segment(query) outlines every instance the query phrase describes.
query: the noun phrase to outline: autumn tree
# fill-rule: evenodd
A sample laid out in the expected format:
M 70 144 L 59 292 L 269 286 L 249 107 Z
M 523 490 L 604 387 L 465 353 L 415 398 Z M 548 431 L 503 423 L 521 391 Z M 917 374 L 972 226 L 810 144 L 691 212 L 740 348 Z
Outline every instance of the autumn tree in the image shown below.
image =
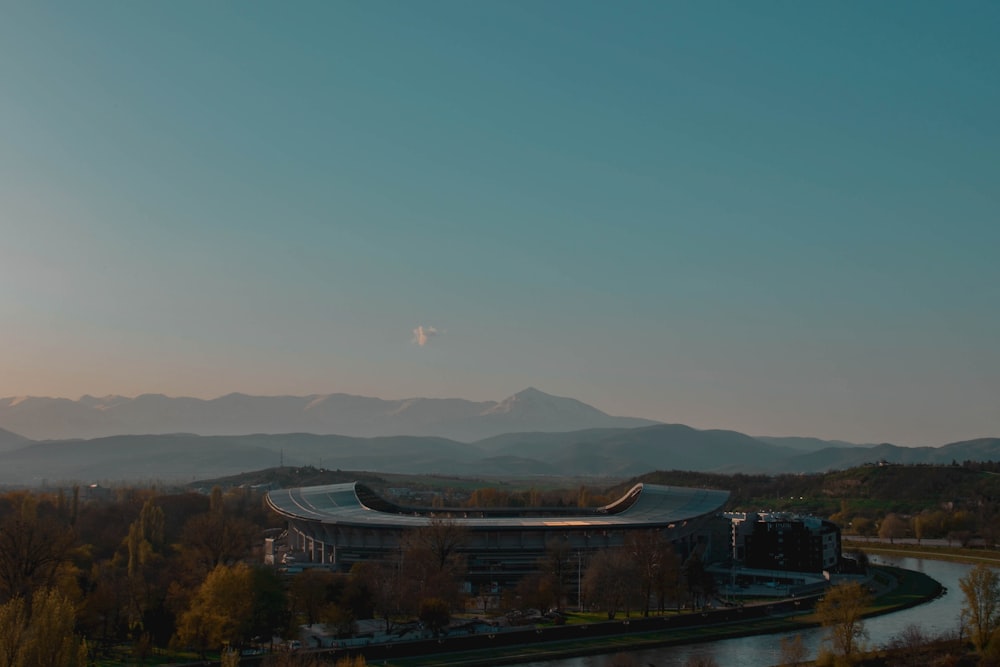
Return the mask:
M 33 594 L 30 606 L 23 597 L 17 597 L 0 606 L 0 664 L 4 667 L 49 667 L 56 665 L 67 667 L 84 667 L 86 663 L 86 644 L 74 633 L 75 610 L 71 601 L 56 589 L 39 589 Z
M 796 667 L 805 662 L 807 655 L 807 650 L 803 642 L 802 634 L 797 634 L 793 637 L 783 637 L 780 641 L 780 647 L 781 663 L 783 666 Z
M 973 644 L 981 654 L 987 654 L 992 649 L 996 649 L 998 630 L 1000 626 L 1000 579 L 995 570 L 981 563 L 974 568 L 964 577 L 959 580 L 959 584 L 965 598 L 965 603 L 962 613 L 962 619 L 968 627 Z
M 75 540 L 72 530 L 54 517 L 40 514 L 37 500 L 34 496 L 25 493 L 14 496 L 12 506 L 0 523 L 0 602 L 17 597 L 30 597 L 35 590 L 52 587 L 57 584 L 60 568 L 68 563 Z
M 139 517 L 129 527 L 128 535 L 125 540 L 125 546 L 127 553 L 127 576 L 129 595 L 128 608 L 129 626 L 139 631 L 144 629 L 145 616 L 154 602 L 157 574 L 163 570 L 164 557 L 162 551 L 164 544 L 164 512 L 150 498 L 144 503 Z
M 445 600 L 431 597 L 421 601 L 418 617 L 425 626 L 433 632 L 435 636 L 438 636 L 443 628 L 447 627 L 451 618 L 449 605 Z
M 850 661 L 861 648 L 861 643 L 866 636 L 863 620 L 863 614 L 873 599 L 866 588 L 857 582 L 847 582 L 831 587 L 816 606 L 815 612 L 822 626 L 827 629 L 826 641 L 830 644 L 836 659 Z
M 212 570 L 197 591 L 188 610 L 180 616 L 177 629 L 177 638 L 180 644 L 194 648 L 203 654 L 210 649 L 217 648 L 227 644 L 237 644 L 248 635 L 253 614 L 253 579 L 250 567 L 242 563 L 231 566 L 221 565 Z
M 894 539 L 905 537 L 907 522 L 901 517 L 894 513 L 888 513 L 880 523 L 878 535 L 881 539 L 888 539 L 890 543 L 894 543 Z
M 495 487 L 484 487 L 473 491 L 465 505 L 472 508 L 486 508 L 509 507 L 516 505 L 508 492 L 499 489 Z

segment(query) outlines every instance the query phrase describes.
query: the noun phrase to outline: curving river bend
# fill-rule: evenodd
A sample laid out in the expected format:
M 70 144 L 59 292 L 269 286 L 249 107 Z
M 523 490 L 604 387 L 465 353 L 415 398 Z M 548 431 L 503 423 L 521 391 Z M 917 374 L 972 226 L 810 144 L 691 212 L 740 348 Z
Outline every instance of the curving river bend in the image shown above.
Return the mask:
M 926 634 L 935 635 L 956 631 L 963 600 L 957 582 L 971 569 L 972 565 L 925 559 L 875 555 L 870 558 L 874 564 L 884 563 L 925 573 L 940 582 L 947 590 L 946 594 L 928 603 L 882 616 L 867 619 L 865 623 L 871 645 L 884 645 L 910 625 L 918 625 Z M 682 667 L 693 656 L 711 656 L 720 666 L 769 667 L 780 663 L 780 640 L 791 635 L 778 633 L 722 640 L 696 645 L 651 649 L 630 653 L 633 664 L 643 667 Z M 528 667 L 607 667 L 611 662 L 612 655 L 596 655 L 574 658 L 527 663 Z M 824 631 L 818 627 L 800 631 L 810 659 L 815 658 L 821 643 Z

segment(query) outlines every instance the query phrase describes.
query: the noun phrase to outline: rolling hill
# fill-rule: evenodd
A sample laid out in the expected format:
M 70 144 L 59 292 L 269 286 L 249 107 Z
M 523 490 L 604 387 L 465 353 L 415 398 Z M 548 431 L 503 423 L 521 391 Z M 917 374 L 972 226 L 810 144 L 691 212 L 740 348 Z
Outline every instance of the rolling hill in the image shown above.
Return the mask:
M 99 481 L 152 479 L 189 481 L 232 474 L 280 465 L 368 471 L 378 473 L 433 474 L 486 477 L 527 477 L 537 475 L 588 476 L 620 479 L 659 470 L 682 470 L 721 473 L 807 473 L 850 468 L 878 462 L 947 464 L 969 460 L 1000 460 L 1000 439 L 981 439 L 936 447 L 908 448 L 885 444 L 872 447 L 832 447 L 810 452 L 771 444 L 734 431 L 694 429 L 680 424 L 662 424 L 631 429 L 588 429 L 572 432 L 507 434 L 469 443 L 437 437 L 395 436 L 369 438 L 301 433 L 224 436 L 169 434 L 32 442 L 6 432 L 0 433 L 0 442 L 12 443 L 6 449 L 0 448 L 0 485 L 33 485 L 45 480 Z

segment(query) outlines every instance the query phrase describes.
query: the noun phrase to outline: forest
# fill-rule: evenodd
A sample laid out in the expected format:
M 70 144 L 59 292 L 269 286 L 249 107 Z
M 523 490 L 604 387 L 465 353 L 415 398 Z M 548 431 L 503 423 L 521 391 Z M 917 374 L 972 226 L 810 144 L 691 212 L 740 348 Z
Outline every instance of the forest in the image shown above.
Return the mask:
M 413 620 L 438 633 L 460 612 L 509 613 L 560 608 L 576 598 L 578 585 L 589 606 L 612 619 L 617 614 L 648 614 L 669 605 L 702 605 L 714 588 L 697 554 L 683 561 L 656 535 L 637 534 L 626 548 L 592 557 L 580 581 L 571 555 L 554 542 L 535 572 L 513 589 L 493 596 L 459 591 L 465 568 L 461 555 L 462 530 L 444 518 L 411 535 L 399 556 L 408 563 L 405 578 L 399 563 L 364 563 L 349 574 L 309 569 L 292 575 L 263 565 L 263 538 L 279 535 L 285 526 L 264 506 L 262 489 L 217 482 L 210 490 L 174 489 L 158 486 L 109 488 L 93 486 L 38 491 L 14 490 L 0 494 L 0 656 L 15 652 L 24 659 L 3 664 L 87 664 L 124 655 L 136 663 L 170 651 L 216 656 L 222 646 L 247 648 L 270 643 L 273 637 L 294 637 L 299 625 L 323 622 L 349 637 L 359 619 L 380 618 L 387 630 Z M 729 509 L 781 509 L 810 513 L 837 521 L 845 531 L 889 537 L 944 538 L 995 545 L 1000 477 L 996 463 L 966 463 L 949 466 L 872 466 L 818 475 L 754 476 L 662 471 L 610 486 L 578 484 L 541 490 L 527 484 L 441 479 L 412 481 L 411 492 L 439 507 L 601 505 L 635 481 L 731 489 Z M 297 470 L 322 484 L 322 470 Z M 383 493 L 400 480 L 381 480 Z M 359 475 L 337 471 L 336 482 Z M 366 483 L 378 486 L 379 478 L 368 474 Z

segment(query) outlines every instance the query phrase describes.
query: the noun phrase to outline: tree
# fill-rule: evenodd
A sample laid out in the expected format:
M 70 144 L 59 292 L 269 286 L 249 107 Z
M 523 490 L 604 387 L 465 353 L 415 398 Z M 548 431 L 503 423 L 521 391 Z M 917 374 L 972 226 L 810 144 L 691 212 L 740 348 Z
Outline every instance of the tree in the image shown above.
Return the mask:
M 687 590 L 693 597 L 693 604 L 697 607 L 703 606 L 716 591 L 714 578 L 705 568 L 704 563 L 697 552 L 693 552 L 684 563 L 682 567 L 682 574 Z
M 685 587 L 682 572 L 681 556 L 668 544 L 661 557 L 655 582 L 655 590 L 659 611 L 664 611 L 667 599 L 673 599 L 679 611 L 682 600 L 686 595 Z
M 850 522 L 855 532 L 859 535 L 869 537 L 874 535 L 874 523 L 870 518 L 862 516 L 857 516 Z
M 163 570 L 164 556 L 160 553 L 164 543 L 164 526 L 165 518 L 163 510 L 154 504 L 152 498 L 145 501 L 138 519 L 131 524 L 124 545 L 127 551 L 127 574 L 129 593 L 128 615 L 130 627 L 139 632 L 145 629 L 145 619 L 154 602 L 157 574 Z
M 568 576 L 573 570 L 571 561 L 572 553 L 568 542 L 565 538 L 557 539 L 547 541 L 545 552 L 540 562 L 540 569 L 544 579 L 543 586 L 539 586 L 540 591 L 546 591 L 549 595 L 548 604 L 543 605 L 547 608 L 551 606 L 561 611 L 566 596 L 567 582 Z
M 606 611 L 608 620 L 613 620 L 619 610 L 625 609 L 627 615 L 631 601 L 636 597 L 637 574 L 634 563 L 622 549 L 609 549 L 593 554 L 584 576 L 583 586 L 588 602 Z
M 254 611 L 252 570 L 246 564 L 240 563 L 230 567 L 221 565 L 211 571 L 196 593 L 188 610 L 181 615 L 178 623 L 177 636 L 180 643 L 196 649 L 203 654 L 211 648 L 218 648 L 225 644 L 239 644 L 249 633 Z
M 650 603 L 654 593 L 661 589 L 660 582 L 676 575 L 673 571 L 676 566 L 676 560 L 671 546 L 659 530 L 629 532 L 625 539 L 625 549 L 632 557 L 639 576 L 644 617 L 649 615 Z
M 336 600 L 338 579 L 336 574 L 326 569 L 314 568 L 308 568 L 293 576 L 289 588 L 289 594 L 296 613 L 301 615 L 302 620 L 309 626 L 319 622 L 327 605 Z
M 966 576 L 958 581 L 965 598 L 965 605 L 962 613 L 963 619 L 968 625 L 972 642 L 979 653 L 984 654 L 997 643 L 995 640 L 1000 628 L 1000 578 L 995 571 L 982 563 L 971 570 Z
M 888 644 L 893 660 L 890 664 L 897 664 L 902 666 L 911 667 L 922 664 L 927 664 L 927 657 L 923 655 L 925 645 L 929 643 L 931 639 L 918 624 L 908 624 L 902 632 L 892 638 Z
M 863 613 L 871 602 L 871 595 L 859 582 L 845 582 L 832 587 L 817 605 L 815 610 L 822 626 L 827 628 L 826 640 L 830 643 L 835 655 L 850 660 L 861 648 L 860 643 L 866 635 L 863 620 Z
M 59 569 L 68 562 L 75 539 L 71 530 L 53 517 L 39 515 L 36 498 L 26 494 L 15 497 L 15 505 L 0 523 L 0 601 L 8 600 L 19 596 L 28 598 L 36 590 L 55 586 L 59 577 Z
M 906 521 L 898 515 L 894 513 L 889 513 L 883 519 L 880 525 L 878 534 L 881 539 L 888 539 L 890 543 L 894 543 L 894 539 L 904 537 L 907 525 Z
M 428 598 L 421 601 L 419 612 L 419 617 L 422 623 L 433 632 L 435 636 L 438 636 L 441 630 L 449 624 L 451 618 L 449 605 L 446 601 L 439 598 Z
M 251 550 L 253 539 L 259 531 L 257 526 L 242 518 L 229 516 L 220 510 L 212 510 L 193 517 L 186 522 L 181 535 L 181 549 L 190 563 L 192 569 L 204 574 L 220 565 L 231 565 L 247 555 Z
M 466 572 L 466 562 L 460 550 L 467 540 L 466 529 L 454 521 L 435 517 L 426 525 L 409 532 L 403 539 L 403 570 L 407 579 L 415 583 L 416 601 L 431 597 L 439 597 L 453 606 L 458 606 L 460 598 L 459 584 Z
M 344 604 L 359 618 L 368 618 L 367 611 L 376 614 L 384 620 L 386 633 L 392 632 L 392 618 L 399 615 L 406 609 L 406 602 L 413 597 L 404 590 L 406 580 L 401 575 L 400 563 L 396 560 L 386 562 L 359 562 L 352 567 L 350 580 L 344 593 Z
M 40 589 L 32 596 L 30 605 L 21 597 L 15 598 L 0 606 L 0 665 L 7 667 L 48 667 L 55 665 L 70 667 L 83 667 L 86 663 L 86 644 L 74 633 L 75 611 L 70 600 L 54 589 Z
M 802 635 L 798 634 L 793 637 L 783 637 L 780 641 L 781 664 L 784 666 L 796 667 L 806 661 L 807 656 L 807 650 L 804 645 Z

